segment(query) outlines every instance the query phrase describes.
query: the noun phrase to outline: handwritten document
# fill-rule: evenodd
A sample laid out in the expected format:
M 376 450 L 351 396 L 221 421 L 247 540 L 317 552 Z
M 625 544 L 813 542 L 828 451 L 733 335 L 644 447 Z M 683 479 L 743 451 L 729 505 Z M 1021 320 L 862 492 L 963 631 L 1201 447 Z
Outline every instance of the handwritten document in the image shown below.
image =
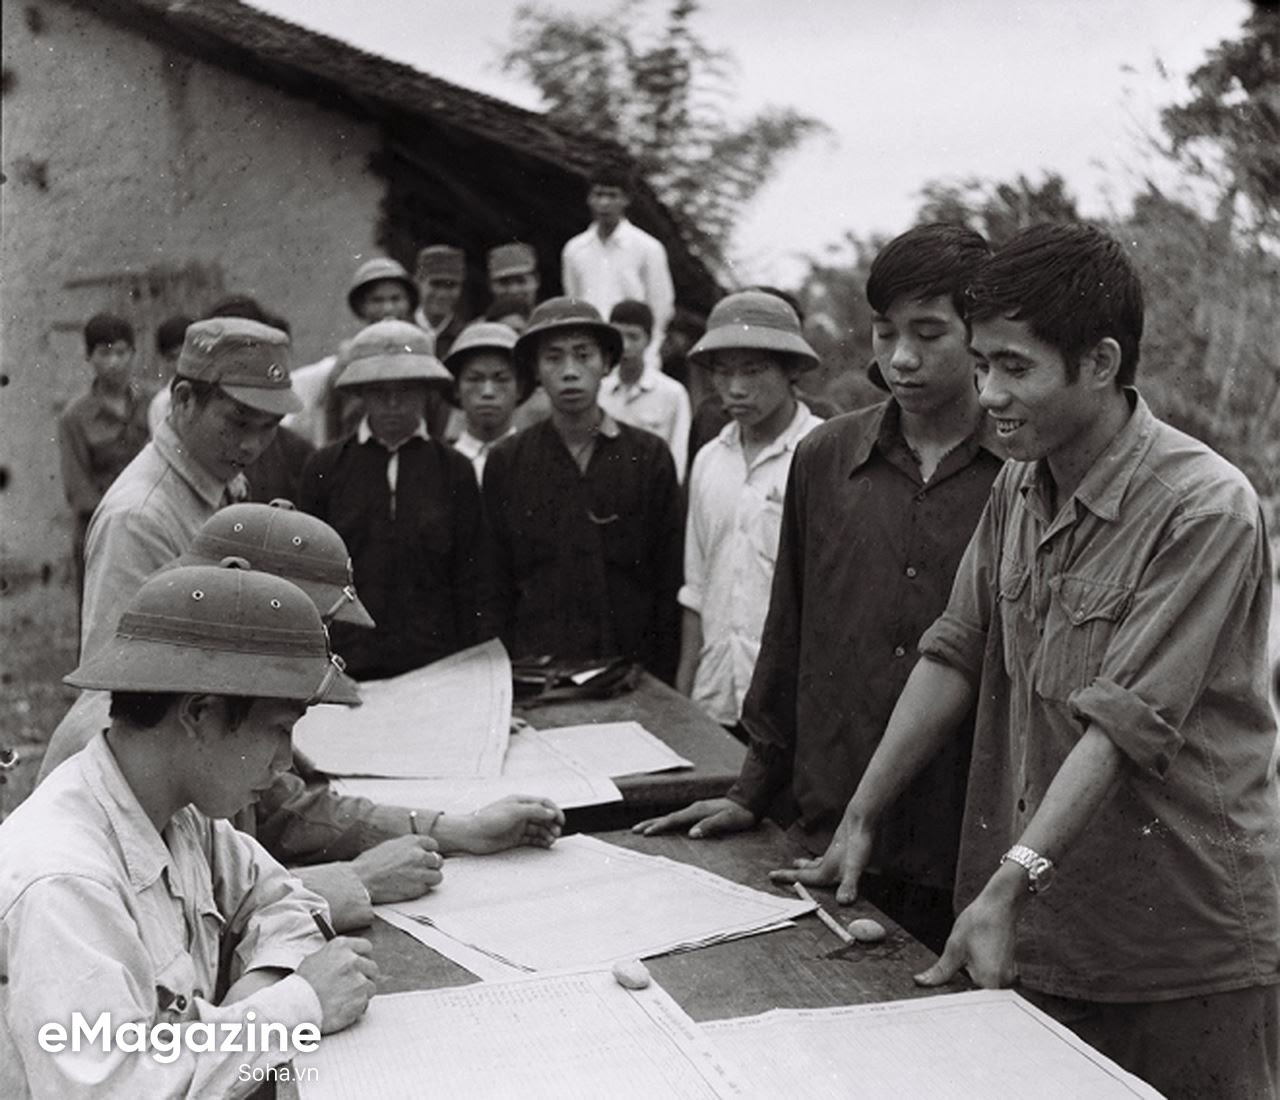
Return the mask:
M 617 960 L 648 957 L 767 930 L 814 908 L 811 903 L 742 886 L 717 875 L 674 860 L 633 852 L 582 834 L 562 838 L 551 850 L 524 848 L 478 858 L 459 857 L 447 861 L 444 882 L 422 898 L 390 906 L 401 913 L 426 921 L 452 938 L 522 968 L 538 971 L 605 965 Z
M 540 731 L 548 741 L 577 763 L 584 771 L 599 773 L 614 778 L 625 775 L 656 772 L 693 767 L 692 761 L 680 756 L 636 721 L 623 721 L 552 728 Z
M 424 779 L 348 778 L 334 780 L 333 789 L 343 794 L 362 796 L 384 804 L 424 807 L 455 813 L 468 813 L 507 795 L 518 794 L 550 798 L 564 809 L 617 802 L 623 798 L 616 785 L 604 773 L 593 773 L 574 760 L 538 731 L 527 728 L 511 737 L 500 775 L 495 777 Z
M 700 1030 L 656 983 L 641 991 L 625 991 L 606 970 L 448 989 L 374 997 L 364 1018 L 345 1031 L 323 1037 L 317 1052 L 297 1056 L 301 1100 L 347 1100 L 351 1097 L 519 1097 L 523 1100 L 597 1100 L 602 1097 L 704 1100 L 748 1095 L 741 1082 Z
M 800 1082 L 807 1100 L 843 1100 L 851 1096 L 878 1098 L 928 1097 L 932 1100 L 1025 1100 L 1159 1100 L 1160 1094 L 1097 1052 L 1057 1022 L 1010 990 L 985 990 L 886 1003 L 811 1010 L 775 1010 L 758 1016 L 703 1023 L 703 1030 L 752 1085 L 753 1095 L 795 1096 Z
M 508 740 L 512 699 L 511 664 L 501 643 L 494 640 L 394 678 L 361 684 L 364 705 L 358 708 L 312 707 L 294 727 L 295 744 L 320 770 L 337 776 L 430 777 L 493 777 L 500 774 Z

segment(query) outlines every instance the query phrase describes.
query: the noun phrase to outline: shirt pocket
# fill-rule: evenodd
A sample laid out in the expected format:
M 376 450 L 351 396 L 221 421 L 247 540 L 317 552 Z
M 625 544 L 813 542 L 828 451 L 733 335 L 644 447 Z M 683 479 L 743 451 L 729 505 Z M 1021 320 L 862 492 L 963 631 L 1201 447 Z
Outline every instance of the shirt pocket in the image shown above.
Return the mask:
M 749 537 L 753 548 L 757 556 L 765 566 L 771 570 L 776 562 L 780 538 L 783 508 L 783 502 L 780 496 L 776 499 L 771 496 L 767 496 L 759 502 L 755 515 L 750 523 Z
M 1030 658 L 1038 646 L 1039 635 L 1034 622 L 1028 591 L 1030 572 L 1026 564 L 1006 561 L 1001 562 L 998 591 L 998 607 L 1006 673 L 1012 679 L 1017 677 L 1021 668 Z
M 1049 580 L 1050 598 L 1046 612 L 1041 658 L 1035 685 L 1038 694 L 1045 699 L 1065 702 L 1073 692 L 1089 685 L 1097 677 L 1103 659 L 1118 625 L 1127 612 L 1132 601 L 1134 588 L 1063 573 Z

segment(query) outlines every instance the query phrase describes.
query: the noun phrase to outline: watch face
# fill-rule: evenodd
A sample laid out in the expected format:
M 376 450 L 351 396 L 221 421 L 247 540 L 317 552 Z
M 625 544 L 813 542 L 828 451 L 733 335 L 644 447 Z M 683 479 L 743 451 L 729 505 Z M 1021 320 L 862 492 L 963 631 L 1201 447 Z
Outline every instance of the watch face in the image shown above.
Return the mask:
M 1055 871 L 1054 863 L 1042 856 L 1029 871 L 1029 884 L 1033 892 L 1040 893 L 1045 891 L 1051 886 L 1054 879 Z

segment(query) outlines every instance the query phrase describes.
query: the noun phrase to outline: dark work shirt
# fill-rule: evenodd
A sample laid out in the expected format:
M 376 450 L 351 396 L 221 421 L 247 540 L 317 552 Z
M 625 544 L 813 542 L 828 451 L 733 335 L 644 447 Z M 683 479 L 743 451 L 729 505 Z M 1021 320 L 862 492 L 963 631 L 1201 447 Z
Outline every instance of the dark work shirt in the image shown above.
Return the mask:
M 679 645 L 678 593 L 682 559 L 682 513 L 672 457 L 664 441 L 651 433 L 606 419 L 585 472 L 581 472 L 551 420 L 542 421 L 501 442 L 490 454 L 484 471 L 484 496 L 493 531 L 494 585 L 500 617 L 497 628 L 513 657 L 548 655 L 568 659 L 621 655 L 641 661 L 651 672 L 669 681 L 674 677 Z
M 62 472 L 66 497 L 77 517 L 86 522 L 113 481 L 141 450 L 148 440 L 147 401 L 131 386 L 127 392 L 123 417 L 105 403 L 95 380 L 90 390 L 66 408 L 59 418 L 58 427 Z
M 360 679 L 394 675 L 440 659 L 480 640 L 478 576 L 485 536 L 481 502 L 471 462 L 439 440 L 413 437 L 400 447 L 394 510 L 387 475 L 389 451 L 373 438 L 361 444 L 355 435 L 318 451 L 304 468 L 299 507 L 329 523 L 343 538 L 352 556 L 356 589 L 376 624 L 374 630 L 334 621 L 331 630 L 334 648 L 346 661 L 349 672 Z
M 249 500 L 266 504 L 276 499 L 283 499 L 296 503 L 299 497 L 302 473 L 306 463 L 316 449 L 310 441 L 287 428 L 279 427 L 271 443 L 245 471 L 249 486 Z
M 818 852 L 827 844 L 878 743 L 915 659 L 918 639 L 945 607 L 953 578 L 1002 462 L 973 435 L 944 457 L 926 484 L 901 433 L 897 403 L 891 401 L 825 422 L 798 445 L 784 499 L 780 545 L 760 653 L 741 719 L 750 737 L 748 757 L 730 797 L 762 815 L 780 794 L 791 794 L 806 843 Z M 880 827 L 872 863 L 878 870 L 935 887 L 949 887 L 953 881 L 967 773 L 971 728 L 915 780 Z

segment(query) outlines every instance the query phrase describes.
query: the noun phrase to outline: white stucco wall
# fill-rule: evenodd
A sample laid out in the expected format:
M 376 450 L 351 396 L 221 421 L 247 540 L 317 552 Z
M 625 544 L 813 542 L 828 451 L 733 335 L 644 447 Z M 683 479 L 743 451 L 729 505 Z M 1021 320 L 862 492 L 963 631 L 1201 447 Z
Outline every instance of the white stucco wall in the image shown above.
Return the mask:
M 0 468 L 0 648 L 8 649 L 18 603 L 39 620 L 75 614 L 68 584 L 70 529 L 58 469 L 55 420 L 60 409 L 89 385 L 79 329 L 100 308 L 126 313 L 139 329 L 139 367 L 153 369 L 154 325 L 180 307 L 194 314 L 225 292 L 248 292 L 293 324 L 296 362 L 306 363 L 327 353 L 355 325 L 345 306 L 345 285 L 356 264 L 376 251 L 373 240 L 383 186 L 366 166 L 379 141 L 375 128 L 176 53 L 58 0 L 3 4 L 3 182 L 0 205 Z

